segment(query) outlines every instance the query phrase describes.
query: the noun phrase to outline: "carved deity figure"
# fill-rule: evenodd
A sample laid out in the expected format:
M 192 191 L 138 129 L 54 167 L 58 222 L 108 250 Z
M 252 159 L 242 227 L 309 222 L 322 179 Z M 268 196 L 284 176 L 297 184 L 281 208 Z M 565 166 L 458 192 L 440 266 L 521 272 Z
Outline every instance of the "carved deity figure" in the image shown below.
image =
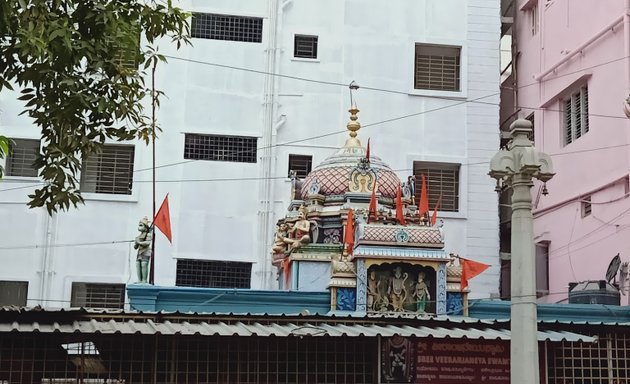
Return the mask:
M 134 241 L 134 247 L 137 251 L 136 265 L 138 282 L 141 283 L 147 283 L 149 271 L 149 266 L 151 255 L 152 234 L 151 225 L 146 216 L 139 223 L 138 228 L 139 234 Z
M 416 282 L 414 296 L 416 299 L 416 307 L 417 311 L 422 313 L 425 312 L 427 303 L 430 298 L 430 294 L 427 283 L 425 282 L 426 274 L 423 272 L 419 272 L 418 277 L 418 281 Z
M 298 219 L 288 231 L 289 233 L 294 235 L 290 238 L 285 238 L 284 242 L 289 245 L 290 249 L 295 249 L 300 247 L 303 245 L 310 243 L 310 227 L 311 223 L 307 218 L 308 211 L 306 207 L 301 207 L 298 211 Z
M 279 254 L 284 253 L 287 249 L 287 244 L 285 243 L 285 239 L 288 235 L 288 224 L 281 222 L 276 227 L 276 231 L 274 245 L 272 248 L 272 254 Z
M 380 301 L 378 299 L 379 297 L 379 291 L 380 281 L 376 278 L 376 274 L 374 270 L 370 271 L 367 286 L 367 304 L 368 310 L 376 310 L 376 303 Z
M 393 276 L 390 278 L 390 282 L 388 292 L 390 296 L 390 301 L 394 311 L 399 312 L 404 311 L 403 305 L 407 296 L 407 290 L 405 286 L 405 283 L 408 277 L 408 273 L 402 273 L 402 267 L 398 266 L 395 267 Z

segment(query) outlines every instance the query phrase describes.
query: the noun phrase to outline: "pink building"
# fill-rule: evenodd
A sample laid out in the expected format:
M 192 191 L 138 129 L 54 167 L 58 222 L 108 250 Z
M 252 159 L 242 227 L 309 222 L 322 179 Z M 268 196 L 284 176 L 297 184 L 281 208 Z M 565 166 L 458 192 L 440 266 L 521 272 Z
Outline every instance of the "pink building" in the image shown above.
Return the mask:
M 561 302 L 567 299 L 569 282 L 604 279 L 608 265 L 615 254 L 620 254 L 622 262 L 630 261 L 630 207 L 629 188 L 630 153 L 630 120 L 624 116 L 624 103 L 630 92 L 630 0 L 503 0 L 504 32 L 512 35 L 512 64 L 505 73 L 512 73 L 502 84 L 502 131 L 507 131 L 515 117 L 527 118 L 534 123 L 534 142 L 537 149 L 551 155 L 556 175 L 547 185 L 550 194 L 544 195 L 542 185 L 535 185 L 532 189 L 534 204 L 534 241 L 537 245 L 538 288 L 541 302 Z M 509 297 L 509 219 L 509 211 L 502 205 L 502 249 L 503 253 L 502 296 Z M 628 292 L 621 299 L 621 304 L 628 304 Z M 504 204 L 510 203 L 505 195 L 500 201 Z

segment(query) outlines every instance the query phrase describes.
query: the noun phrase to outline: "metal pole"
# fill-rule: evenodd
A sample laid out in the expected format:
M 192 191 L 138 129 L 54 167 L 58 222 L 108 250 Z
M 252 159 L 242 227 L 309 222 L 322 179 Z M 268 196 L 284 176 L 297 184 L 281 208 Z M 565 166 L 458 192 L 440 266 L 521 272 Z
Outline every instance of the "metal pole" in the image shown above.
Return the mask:
M 155 145 L 156 135 L 155 131 L 156 127 L 156 118 L 155 114 L 156 108 L 155 79 L 155 75 L 157 60 L 153 62 L 151 78 L 152 80 L 152 90 L 151 94 L 152 100 L 152 120 L 151 124 L 152 158 L 152 219 L 151 232 L 152 230 L 151 254 L 149 270 L 149 283 L 154 285 L 155 251 L 155 226 L 153 223 L 156 213 L 156 152 Z

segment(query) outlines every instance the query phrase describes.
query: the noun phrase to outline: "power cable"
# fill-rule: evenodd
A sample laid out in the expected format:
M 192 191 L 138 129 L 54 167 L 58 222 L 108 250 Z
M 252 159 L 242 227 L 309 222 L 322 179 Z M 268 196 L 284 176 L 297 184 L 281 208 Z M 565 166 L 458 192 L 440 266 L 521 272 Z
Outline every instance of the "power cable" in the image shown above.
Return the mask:
M 160 180 L 156 180 L 156 183 L 167 183 L 178 182 L 182 183 L 189 182 L 219 182 L 242 181 L 255 181 L 272 179 L 273 180 L 285 180 L 289 177 L 281 176 L 272 176 L 270 177 L 253 177 L 231 178 L 219 178 L 197 179 L 182 179 Z M 587 152 L 626 147 L 630 146 L 630 144 L 619 144 L 621 145 L 616 145 L 580 150 L 555 153 L 549 155 L 553 157 L 558 156 L 562 156 Z M 37 185 L 46 184 L 42 182 L 32 182 L 32 184 L 13 188 L 0 189 L 0 192 L 7 191 L 31 188 Z M 488 165 L 490 161 L 485 161 L 481 162 L 477 162 L 461 163 L 462 166 Z M 188 161 L 166 164 L 155 168 L 172 166 L 190 162 L 204 161 L 206 160 L 186 160 Z M 630 195 L 630 193 L 620 198 L 614 199 L 608 202 L 590 202 L 593 204 L 605 204 L 619 200 Z M 403 168 L 401 169 L 392 169 L 393 172 L 413 171 L 413 168 Z M 134 180 L 133 183 L 147 183 L 152 182 L 151 180 Z M 148 169 L 141 169 L 136 172 L 147 170 Z
M 246 68 L 207 62 L 171 56 L 166 56 L 170 58 L 202 64 L 262 74 L 274 76 L 284 77 L 297 80 L 330 85 L 343 86 L 348 86 L 342 83 L 323 81 L 295 76 L 272 73 Z M 363 125 L 364 128 L 420 115 L 452 107 L 467 103 L 473 103 L 485 98 L 499 95 L 501 93 L 496 93 L 469 100 L 467 100 L 446 106 L 411 114 Z M 277 147 L 284 146 L 330 136 L 347 132 L 347 130 L 342 130 L 329 133 L 277 144 L 264 147 L 256 148 L 256 151 Z M 558 77 L 565 76 L 625 59 L 628 57 L 623 57 L 618 59 L 613 60 L 588 67 L 569 73 L 557 76 Z M 573 153 L 587 152 L 597 150 L 626 146 L 630 144 L 621 145 L 570 152 L 554 154 L 557 156 Z M 177 165 L 200 161 L 196 159 L 164 164 L 155 167 L 156 169 L 169 167 Z M 408 92 L 390 90 L 373 87 L 360 87 L 369 90 L 408 95 Z M 559 110 L 552 110 L 544 108 L 516 106 L 518 108 L 533 110 L 541 110 L 553 112 L 564 112 Z M 606 115 L 589 113 L 589 116 L 603 117 L 619 119 L 627 119 L 623 116 Z M 0 189 L 0 192 L 10 190 L 31 188 L 31 185 L 7 189 Z M 249 153 L 254 150 L 245 150 L 232 153 L 229 155 L 235 155 Z M 447 100 L 456 100 L 458 99 L 436 96 L 422 96 Z M 132 171 L 135 173 L 152 170 L 154 168 L 145 168 Z M 517 88 L 523 88 L 540 83 L 536 82 Z M 499 107 L 497 103 L 481 103 Z M 473 165 L 476 163 L 470 163 L 467 165 Z M 486 164 L 486 162 L 477 164 Z

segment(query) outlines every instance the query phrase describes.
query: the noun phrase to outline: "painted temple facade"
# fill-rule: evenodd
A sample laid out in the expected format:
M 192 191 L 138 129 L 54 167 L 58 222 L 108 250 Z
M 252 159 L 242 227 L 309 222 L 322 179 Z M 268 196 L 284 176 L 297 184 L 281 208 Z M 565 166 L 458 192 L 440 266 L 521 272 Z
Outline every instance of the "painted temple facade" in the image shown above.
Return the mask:
M 423 213 L 415 200 L 415 181 L 411 175 L 403 182 L 390 166 L 361 143 L 358 133 L 361 127 L 357 117 L 358 109 L 354 105 L 350 110 L 350 120 L 347 126 L 349 136 L 342 148 L 319 164 L 303 180 L 293 177 L 291 189 L 291 199 L 286 216 L 278 221 L 272 254 L 273 265 L 277 268 L 278 286 L 284 290 L 307 291 L 330 291 L 331 311 L 345 311 L 365 313 L 456 314 L 464 313 L 467 305 L 467 292 L 460 289 L 461 270 L 456 256 L 445 251 L 443 223 L 424 209 Z

